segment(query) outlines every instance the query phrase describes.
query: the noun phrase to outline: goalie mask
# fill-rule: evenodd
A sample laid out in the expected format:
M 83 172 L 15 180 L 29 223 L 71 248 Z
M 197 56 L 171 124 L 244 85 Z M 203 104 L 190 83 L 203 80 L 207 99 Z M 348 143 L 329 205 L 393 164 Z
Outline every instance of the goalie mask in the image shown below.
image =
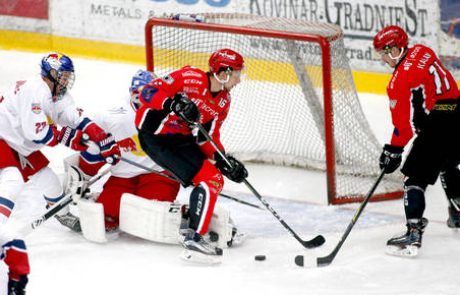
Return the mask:
M 62 99 L 67 90 L 72 88 L 75 80 L 74 68 L 72 60 L 68 56 L 58 53 L 53 52 L 48 54 L 42 58 L 40 66 L 41 66 L 41 75 L 49 80 L 53 83 L 53 87 L 52 92 L 54 102 L 55 101 Z
M 133 109 L 136 111 L 140 108 L 141 104 L 140 100 L 139 99 L 139 94 L 141 93 L 143 86 L 144 86 L 150 82 L 155 78 L 154 74 L 148 71 L 142 70 L 138 70 L 132 78 L 131 85 L 129 89 L 130 95 L 130 103 Z

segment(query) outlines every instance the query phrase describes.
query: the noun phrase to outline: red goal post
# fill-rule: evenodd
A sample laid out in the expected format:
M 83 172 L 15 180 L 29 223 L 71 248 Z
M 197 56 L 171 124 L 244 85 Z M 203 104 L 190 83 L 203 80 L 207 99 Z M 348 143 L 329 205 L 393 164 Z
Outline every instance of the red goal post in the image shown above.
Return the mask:
M 227 151 L 243 160 L 293 166 L 326 171 L 328 203 L 337 204 L 361 201 L 373 180 L 379 173 L 377 162 L 381 147 L 375 138 L 360 107 L 344 48 L 342 30 L 337 26 L 296 20 L 240 14 L 200 14 L 198 18 L 205 22 L 176 20 L 169 18 L 151 18 L 146 22 L 145 33 L 147 69 L 161 76 L 184 65 L 192 65 L 207 70 L 207 60 L 213 51 L 226 47 L 236 50 L 244 56 L 247 70 L 245 80 L 232 91 L 233 100 L 229 117 L 221 132 Z M 376 201 L 402 197 L 402 178 L 398 175 L 387 181 L 371 200 Z M 258 114 L 259 120 L 251 120 L 254 102 L 265 107 Z M 346 141 L 356 140 L 360 142 L 350 144 Z

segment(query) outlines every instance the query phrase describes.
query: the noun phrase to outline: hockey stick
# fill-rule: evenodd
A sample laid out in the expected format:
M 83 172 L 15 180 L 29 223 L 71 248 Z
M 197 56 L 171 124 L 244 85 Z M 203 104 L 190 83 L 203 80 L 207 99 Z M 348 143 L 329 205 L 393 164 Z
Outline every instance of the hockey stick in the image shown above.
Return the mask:
M 325 242 L 325 238 L 321 235 L 319 235 L 310 240 L 303 240 L 280 216 L 270 205 L 258 192 L 245 178 L 243 182 L 248 188 L 262 203 L 276 218 L 289 232 L 294 238 L 306 248 L 313 248 L 321 246 Z M 224 153 L 217 145 L 208 133 L 200 123 L 194 123 L 193 126 L 196 126 L 199 130 L 212 145 L 223 160 L 231 167 L 233 167 Z
M 23 236 L 30 234 L 33 230 L 42 225 L 42 224 L 68 205 L 73 201 L 71 193 L 67 193 L 61 200 L 57 202 L 52 206 L 48 208 L 48 210 L 40 217 L 36 219 L 29 224 L 24 226 L 23 228 L 18 231 Z M 106 169 L 89 180 L 87 186 L 90 186 L 99 180 L 109 172 L 110 172 L 110 169 Z
M 384 169 L 382 169 L 381 173 L 370 190 L 365 197 L 365 198 L 355 213 L 349 224 L 337 245 L 329 255 L 323 257 L 319 257 L 315 259 L 304 259 L 304 255 L 297 255 L 295 258 L 295 264 L 299 266 L 309 267 L 324 266 L 331 264 L 337 254 L 360 216 L 372 195 L 384 176 Z
M 152 173 L 163 176 L 174 181 L 175 181 L 179 182 L 180 181 L 171 175 L 165 174 L 148 167 L 128 159 L 121 156 L 120 160 L 124 162 L 128 163 L 134 166 Z M 234 201 L 242 204 L 256 208 L 261 210 L 265 209 L 259 206 L 231 196 L 222 193 L 218 194 L 223 197 Z

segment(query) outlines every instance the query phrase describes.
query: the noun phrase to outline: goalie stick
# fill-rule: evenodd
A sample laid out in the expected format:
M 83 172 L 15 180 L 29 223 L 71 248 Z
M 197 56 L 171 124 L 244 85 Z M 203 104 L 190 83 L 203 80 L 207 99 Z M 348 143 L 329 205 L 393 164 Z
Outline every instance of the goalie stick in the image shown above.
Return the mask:
M 295 264 L 302 267 L 306 267 L 327 266 L 331 264 L 334 259 L 357 221 L 375 190 L 381 181 L 384 175 L 384 169 L 382 169 L 381 173 L 370 190 L 365 197 L 365 198 L 355 213 L 349 224 L 337 245 L 329 255 L 323 257 L 319 257 L 315 260 L 310 257 L 310 258 L 305 259 L 303 255 L 297 255 L 295 258 Z
M 179 181 L 176 178 L 170 175 L 166 174 L 160 172 L 143 165 L 123 157 L 121 157 L 120 160 L 139 168 L 147 171 L 153 173 L 160 175 L 175 181 Z M 219 193 L 219 195 L 223 197 L 234 201 L 242 204 L 256 208 L 261 210 L 265 209 L 259 206 L 245 201 L 228 195 L 223 193 Z
M 276 218 L 288 231 L 303 247 L 308 248 L 313 248 L 318 247 L 324 244 L 325 238 L 321 235 L 319 235 L 310 240 L 303 240 L 281 217 L 270 205 L 258 192 L 245 178 L 243 182 L 248 188 L 262 203 Z M 230 167 L 232 166 L 228 159 L 224 153 L 217 145 L 208 133 L 200 123 L 195 123 L 189 122 L 192 126 L 196 126 L 199 130 L 212 145 L 218 153 Z
M 73 201 L 72 197 L 72 193 L 67 193 L 61 200 L 50 207 L 48 209 L 42 216 L 36 219 L 19 230 L 19 233 L 23 236 L 30 234 L 33 230 L 42 225 L 42 224 L 68 205 Z M 106 169 L 89 180 L 87 187 L 91 186 L 93 184 L 99 180 L 107 174 L 111 169 Z

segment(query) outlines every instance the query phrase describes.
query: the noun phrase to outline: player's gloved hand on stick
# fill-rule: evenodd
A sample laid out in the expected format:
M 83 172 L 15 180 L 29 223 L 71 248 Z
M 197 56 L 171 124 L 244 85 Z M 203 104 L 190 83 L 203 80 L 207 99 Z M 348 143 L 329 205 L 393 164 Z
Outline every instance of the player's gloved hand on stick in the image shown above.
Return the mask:
M 181 93 L 177 93 L 171 103 L 170 109 L 183 120 L 191 124 L 198 122 L 200 117 L 200 113 L 197 107 L 194 102 L 187 98 L 188 97 Z
M 25 289 L 28 282 L 28 279 L 26 275 L 20 276 L 12 276 L 10 273 L 10 277 L 8 283 L 8 295 L 23 295 L 27 294 Z
M 107 133 L 107 137 L 95 143 L 99 146 L 100 151 L 100 155 L 104 158 L 106 162 L 110 164 L 115 165 L 119 162 L 121 157 L 121 153 L 118 145 L 115 140 L 114 136 L 110 133 Z
M 400 166 L 402 159 L 403 147 L 394 146 L 392 145 L 386 144 L 383 149 L 382 153 L 379 160 L 379 164 L 381 169 L 384 169 L 384 172 L 388 174 L 393 172 Z
M 230 165 L 219 155 L 217 153 L 215 157 L 216 161 L 216 166 L 222 173 L 224 175 L 231 180 L 235 182 L 240 183 L 248 177 L 248 173 L 244 165 L 239 161 L 233 157 L 228 155 L 226 157 L 230 163 Z
M 83 142 L 82 141 L 83 132 L 82 131 L 78 129 L 74 129 L 67 126 L 64 126 L 60 131 L 57 137 L 57 141 L 61 144 L 65 145 L 73 150 L 79 151 L 83 151 L 87 150 L 88 146 Z

